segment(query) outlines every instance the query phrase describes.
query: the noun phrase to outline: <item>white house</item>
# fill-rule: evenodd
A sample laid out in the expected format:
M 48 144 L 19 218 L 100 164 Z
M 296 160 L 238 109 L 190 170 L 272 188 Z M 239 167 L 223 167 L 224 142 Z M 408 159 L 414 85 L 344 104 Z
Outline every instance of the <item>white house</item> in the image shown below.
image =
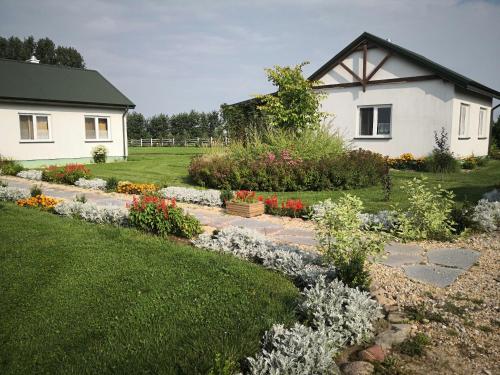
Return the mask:
M 409 152 L 417 156 L 424 156 L 430 153 L 435 145 L 434 134 L 444 128 L 448 134 L 450 149 L 456 156 L 484 155 L 488 152 L 492 98 L 500 98 L 500 93 L 404 48 L 368 33 L 364 33 L 310 76 L 310 80 L 321 81 L 317 88 L 327 94 L 321 106 L 323 111 L 334 114 L 327 121 L 356 147 L 367 149 L 394 157 Z
M 18 160 L 25 166 L 34 166 L 75 162 L 89 162 L 91 158 L 91 150 L 97 145 L 104 145 L 108 152 L 108 160 L 124 159 L 127 155 L 126 118 L 128 110 L 136 106 L 98 72 L 94 70 L 79 69 L 60 66 L 40 64 L 34 59 L 28 62 L 0 59 L 0 155 Z

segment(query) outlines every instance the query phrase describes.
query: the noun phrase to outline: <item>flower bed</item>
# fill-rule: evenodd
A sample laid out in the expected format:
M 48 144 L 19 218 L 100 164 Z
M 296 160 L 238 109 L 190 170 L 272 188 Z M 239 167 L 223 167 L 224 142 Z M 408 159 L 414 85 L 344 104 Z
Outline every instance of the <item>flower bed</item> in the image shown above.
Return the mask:
M 127 181 L 119 181 L 117 187 L 117 192 L 119 193 L 132 194 L 143 194 L 155 192 L 158 190 L 158 186 L 154 184 L 146 184 L 134 183 Z
M 170 200 L 154 195 L 150 195 L 146 194 L 139 197 L 134 197 L 133 201 L 129 206 L 129 219 L 131 224 L 143 230 L 151 232 L 162 236 L 171 235 L 175 235 L 180 237 L 191 238 L 202 232 L 201 224 L 194 216 L 184 213 L 182 209 L 177 207 L 175 199 Z
M 416 158 L 410 153 L 403 153 L 400 157 L 394 158 L 387 158 L 387 162 L 390 168 L 401 170 L 412 170 L 421 171 L 425 170 L 425 158 Z
M 6 186 L 0 186 L 0 201 L 13 201 L 13 202 L 17 201 L 21 199 L 26 199 L 30 197 L 30 193 L 28 190 L 15 188 Z
M 76 218 L 91 222 L 103 224 L 112 224 L 122 226 L 128 225 L 128 212 L 126 209 L 114 207 L 101 207 L 90 203 L 86 203 L 75 201 L 63 201 L 54 206 L 54 212 L 60 215 L 70 217 Z
M 90 170 L 82 164 L 68 164 L 64 166 L 50 166 L 42 171 L 42 180 L 50 182 L 63 183 L 72 185 L 81 178 L 88 178 L 90 175 Z
M 207 190 L 203 190 L 191 188 L 179 187 L 165 187 L 167 188 L 160 189 L 159 192 L 164 198 L 176 199 L 177 201 L 197 204 L 209 206 L 216 206 L 220 207 L 223 203 L 220 197 L 220 191 L 211 189 Z
M 39 208 L 45 210 L 53 210 L 55 207 L 62 200 L 40 194 L 33 197 L 23 198 L 16 201 L 16 205 L 23 207 L 28 207 Z
M 87 189 L 104 190 L 102 191 L 106 190 L 107 184 L 105 180 L 97 178 L 93 179 L 80 178 L 73 184 L 76 186 Z
M 42 171 L 40 170 L 25 170 L 16 174 L 17 177 L 33 180 L 37 180 L 38 181 L 42 180 Z

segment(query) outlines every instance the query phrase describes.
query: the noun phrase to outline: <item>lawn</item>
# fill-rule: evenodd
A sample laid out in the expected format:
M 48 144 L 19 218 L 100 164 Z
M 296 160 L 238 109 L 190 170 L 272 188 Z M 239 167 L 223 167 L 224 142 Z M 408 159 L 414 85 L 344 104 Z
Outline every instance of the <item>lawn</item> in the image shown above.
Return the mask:
M 291 282 L 278 274 L 233 257 L 197 250 L 189 246 L 143 234 L 134 230 L 93 224 L 60 217 L 33 209 L 21 208 L 9 203 L 0 204 L 0 374 L 70 374 L 119 374 L 123 373 L 206 374 L 212 365 L 216 352 L 239 359 L 257 352 L 262 333 L 275 322 L 294 322 L 294 306 L 298 292 Z
M 129 148 L 130 157 L 128 162 L 113 163 L 89 166 L 96 177 L 108 177 L 113 176 L 123 180 L 125 179 L 135 182 L 152 182 L 176 186 L 190 186 L 187 170 L 191 157 L 202 152 L 207 152 L 207 149 L 186 147 L 160 147 L 156 148 Z M 367 211 L 377 211 L 390 208 L 394 203 L 402 203 L 404 194 L 401 188 L 404 182 L 416 177 L 426 176 L 431 184 L 441 184 L 443 188 L 452 190 L 456 195 L 456 200 L 460 202 L 477 200 L 486 192 L 500 186 L 500 160 L 491 160 L 487 166 L 470 171 L 462 171 L 450 174 L 438 174 L 409 171 L 391 171 L 393 182 L 393 190 L 391 201 L 387 202 L 382 200 L 382 192 L 380 186 L 349 191 L 360 197 L 364 202 Z M 318 192 L 276 192 L 280 199 L 293 198 L 301 198 L 305 203 L 310 204 L 329 198 L 335 198 L 341 195 L 343 191 L 322 191 Z M 265 197 L 274 193 L 262 192 Z

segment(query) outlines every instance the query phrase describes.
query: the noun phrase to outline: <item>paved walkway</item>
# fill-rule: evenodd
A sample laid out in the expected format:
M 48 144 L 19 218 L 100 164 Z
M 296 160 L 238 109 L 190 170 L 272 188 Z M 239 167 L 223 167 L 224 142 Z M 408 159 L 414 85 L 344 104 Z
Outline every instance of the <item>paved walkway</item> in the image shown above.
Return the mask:
M 457 277 L 465 272 L 476 262 L 480 255 L 477 251 L 465 249 L 434 249 L 426 252 L 421 246 L 393 243 L 386 246 L 387 255 L 381 262 L 388 266 L 402 269 L 409 278 L 440 287 L 445 287 L 453 283 Z M 267 236 L 270 240 L 302 246 L 315 246 L 317 242 L 311 225 L 307 225 L 297 220 L 284 219 L 265 215 L 255 218 L 245 218 L 225 214 L 222 209 L 205 207 L 180 203 L 179 205 L 192 215 L 198 218 L 204 226 L 219 229 L 229 226 L 239 226 L 253 229 Z M 132 201 L 132 196 L 121 194 L 111 194 L 98 191 L 81 189 L 74 186 L 52 184 L 44 182 L 37 182 L 10 176 L 1 176 L 12 187 L 28 189 L 35 184 L 41 184 L 43 193 L 49 196 L 69 200 L 73 200 L 77 194 L 85 194 L 88 201 L 100 206 L 106 206 L 125 207 L 126 203 Z

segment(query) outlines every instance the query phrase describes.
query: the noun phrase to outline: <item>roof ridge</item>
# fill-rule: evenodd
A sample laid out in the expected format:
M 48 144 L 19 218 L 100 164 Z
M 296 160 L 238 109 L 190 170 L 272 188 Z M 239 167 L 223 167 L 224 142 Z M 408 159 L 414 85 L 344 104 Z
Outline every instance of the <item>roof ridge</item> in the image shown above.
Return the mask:
M 13 59 L 5 58 L 0 58 L 0 61 L 3 61 L 15 63 L 27 64 L 35 66 L 42 66 L 46 67 L 62 69 L 75 70 L 90 71 L 97 72 L 97 70 L 84 68 L 72 67 L 60 64 L 35 63 L 34 63 L 27 61 Z

